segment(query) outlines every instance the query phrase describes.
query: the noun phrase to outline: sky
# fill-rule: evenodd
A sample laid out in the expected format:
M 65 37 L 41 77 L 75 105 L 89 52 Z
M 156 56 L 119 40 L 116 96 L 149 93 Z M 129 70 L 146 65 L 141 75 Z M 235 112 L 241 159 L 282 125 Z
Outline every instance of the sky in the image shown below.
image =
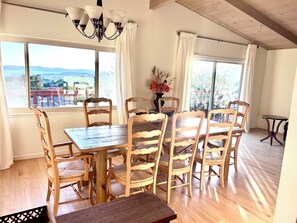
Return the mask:
M 30 66 L 40 66 L 54 68 L 58 67 L 68 69 L 90 69 L 94 70 L 95 52 L 94 50 L 81 49 L 66 47 L 53 46 L 37 44 L 29 43 L 29 60 Z M 2 60 L 2 65 L 9 65 L 24 66 L 25 62 L 24 55 L 24 43 L 8 42 L 1 42 Z M 113 63 L 115 66 L 114 57 L 114 53 L 104 53 L 104 56 L 100 56 L 100 63 L 104 63 L 106 65 Z

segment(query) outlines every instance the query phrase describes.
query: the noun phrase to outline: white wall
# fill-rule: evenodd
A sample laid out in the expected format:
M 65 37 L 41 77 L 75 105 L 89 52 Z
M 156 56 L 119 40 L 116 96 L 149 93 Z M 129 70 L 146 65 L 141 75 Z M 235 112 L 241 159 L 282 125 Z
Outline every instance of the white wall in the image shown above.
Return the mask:
M 297 78 L 291 82 L 294 84 L 293 92 L 292 101 L 290 112 L 290 121 L 283 160 L 279 187 L 274 218 L 274 223 L 280 223 L 287 222 L 293 223 L 297 222 L 297 192 L 296 187 L 297 183 L 296 166 L 296 162 L 297 152 L 296 145 L 297 125 Z
M 169 72 L 173 75 L 174 69 L 175 54 L 178 38 L 177 31 L 187 31 L 194 32 L 198 35 L 238 42 L 247 43 L 248 41 L 237 35 L 206 19 L 175 3 L 165 6 L 153 11 L 148 9 L 149 5 L 149 0 L 111 0 L 102 2 L 106 12 L 113 8 L 125 10 L 131 20 L 137 22 L 138 26 L 136 48 L 136 54 L 137 62 L 135 80 L 135 96 L 149 97 L 153 99 L 154 95 L 149 89 L 149 81 L 151 77 L 151 69 L 155 65 L 162 70 Z M 1 17 L 1 21 L 3 26 L 2 33 L 17 36 L 33 37 L 52 40 L 56 40 L 100 46 L 114 46 L 113 42 L 104 41 L 100 43 L 95 40 L 90 40 L 83 37 L 75 30 L 69 18 L 65 18 L 63 15 L 3 4 Z M 27 110 L 25 114 L 11 115 L 10 119 L 15 158 L 24 158 L 33 157 L 41 154 L 37 131 L 35 127 L 35 121 L 31 111 Z M 205 40 L 197 40 L 196 49 L 196 53 L 207 55 L 234 58 L 244 58 L 245 47 L 236 45 L 221 43 Z M 54 113 L 50 112 L 49 116 L 51 121 L 54 140 L 56 142 L 67 139 L 63 132 L 63 128 L 83 126 L 83 118 L 82 111 L 70 112 Z M 65 7 L 73 5 L 83 7 L 84 4 L 94 4 L 94 1 L 88 0 L 83 2 L 67 0 L 62 1 L 56 0 L 47 1 L 31 0 L 29 4 L 27 0 L 18 0 L 19 3 L 40 7 L 44 7 L 56 10 L 63 11 Z
M 262 115 L 265 114 L 278 115 L 282 116 L 289 117 L 290 113 L 290 109 L 294 84 L 295 73 L 297 64 L 297 49 L 288 49 L 286 50 L 279 50 L 269 51 L 267 58 L 266 68 L 263 85 L 261 103 L 258 120 L 258 126 L 261 128 L 266 129 L 267 127 L 266 121 L 262 119 Z M 280 128 L 280 133 L 283 129 L 283 123 Z

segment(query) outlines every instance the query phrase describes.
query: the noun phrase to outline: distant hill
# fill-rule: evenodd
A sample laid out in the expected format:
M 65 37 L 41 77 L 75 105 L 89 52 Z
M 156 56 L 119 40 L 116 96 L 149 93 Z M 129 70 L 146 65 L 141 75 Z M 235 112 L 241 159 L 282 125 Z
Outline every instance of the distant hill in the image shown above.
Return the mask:
M 40 74 L 44 76 L 49 75 L 68 76 L 93 76 L 95 71 L 94 70 L 86 69 L 71 69 L 57 68 L 53 68 L 37 66 L 31 66 L 30 69 L 30 73 L 33 74 Z M 22 66 L 4 65 L 3 68 L 4 73 L 6 77 L 22 74 L 25 72 L 25 68 L 26 67 Z

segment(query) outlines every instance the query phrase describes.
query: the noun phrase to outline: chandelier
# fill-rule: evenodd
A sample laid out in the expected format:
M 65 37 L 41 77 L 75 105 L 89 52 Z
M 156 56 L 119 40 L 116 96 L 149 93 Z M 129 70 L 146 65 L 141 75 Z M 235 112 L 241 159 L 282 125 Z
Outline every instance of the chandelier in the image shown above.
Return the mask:
M 128 20 L 124 11 L 116 10 L 110 10 L 109 12 L 111 19 L 103 15 L 102 0 L 97 0 L 97 6 L 86 5 L 84 9 L 76 7 L 67 7 L 66 9 L 67 13 L 72 21 L 77 30 L 84 36 L 90 39 L 97 37 L 99 43 L 104 37 L 109 40 L 114 40 L 120 35 L 123 30 L 124 26 L 127 24 Z M 115 31 L 111 36 L 107 36 L 105 31 L 106 31 L 110 23 L 114 23 Z M 85 32 L 86 27 L 89 20 L 90 20 L 93 26 L 93 33 L 89 35 Z

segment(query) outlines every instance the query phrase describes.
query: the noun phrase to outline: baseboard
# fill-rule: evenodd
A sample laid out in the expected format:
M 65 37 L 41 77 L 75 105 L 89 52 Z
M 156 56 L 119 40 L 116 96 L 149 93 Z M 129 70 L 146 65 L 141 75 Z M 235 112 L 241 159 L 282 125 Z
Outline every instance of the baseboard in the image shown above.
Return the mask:
M 35 153 L 33 154 L 27 154 L 14 156 L 13 159 L 14 161 L 23 160 L 29 159 L 40 158 L 44 157 L 44 154 L 42 153 Z M 60 150 L 56 149 L 56 154 L 58 155 L 65 154 L 69 154 L 69 150 L 65 149 Z

